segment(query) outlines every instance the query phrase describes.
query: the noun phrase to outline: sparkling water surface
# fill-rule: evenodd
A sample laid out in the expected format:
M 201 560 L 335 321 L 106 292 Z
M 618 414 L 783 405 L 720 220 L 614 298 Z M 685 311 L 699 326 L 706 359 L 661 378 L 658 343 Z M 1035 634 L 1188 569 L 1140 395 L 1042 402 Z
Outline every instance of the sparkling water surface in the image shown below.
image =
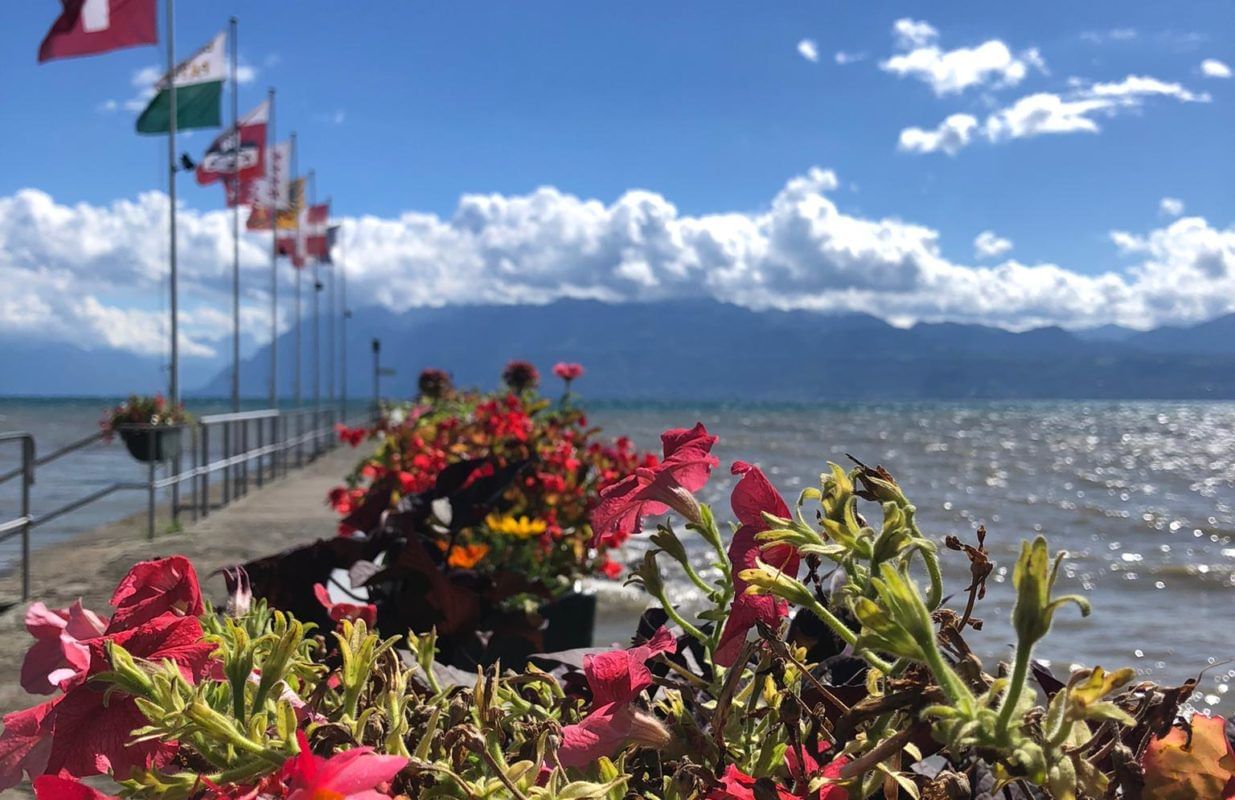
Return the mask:
M 1111 403 L 1043 402 L 1039 403 L 952 403 L 770 407 L 590 404 L 592 421 L 613 435 L 625 433 L 644 449 L 658 448 L 660 431 L 701 421 L 721 439 L 715 451 L 723 463 L 701 495 L 724 521 L 732 518 L 727 499 L 733 480 L 726 467 L 734 459 L 758 463 L 791 503 L 805 486 L 816 484 L 829 459 L 848 466 L 846 454 L 890 469 L 917 507 L 920 528 L 938 541 L 952 533 L 972 543 L 978 525 L 985 525 L 996 570 L 975 613 L 986 625 L 967 637 L 984 658 L 1005 658 L 1013 638 L 1008 620 L 1012 599 L 1010 572 L 1022 539 L 1040 533 L 1069 554 L 1058 591 L 1085 593 L 1093 602 L 1094 614 L 1085 620 L 1070 606 L 1057 613 L 1055 630 L 1036 652 L 1063 674 L 1073 665 L 1133 666 L 1148 679 L 1176 682 L 1204 671 L 1195 702 L 1199 708 L 1235 708 L 1228 694 L 1235 671 L 1235 403 Z M 115 480 L 143 480 L 145 471 L 117 444 L 96 446 L 60 465 L 40 470 L 34 493 L 35 513 Z M 32 430 L 43 453 L 92 431 L 107 401 L 0 400 L 0 430 Z M 35 547 L 77 535 L 145 508 L 143 493 L 122 493 L 37 531 Z M 645 601 L 639 593 L 604 584 L 598 642 L 624 641 Z M 969 580 L 964 554 L 943 552 L 947 588 L 959 596 Z M 0 520 L 17 515 L 16 484 L 0 485 Z M 699 604 L 698 592 L 686 581 L 675 581 L 674 598 L 687 608 Z M 0 472 L 16 464 L 17 447 L 0 447 Z M 0 563 L 14 558 L 17 542 L 0 543 Z M 624 559 L 636 560 L 644 543 L 636 539 L 625 549 Z M 687 540 L 702 561 L 707 554 L 699 542 Z

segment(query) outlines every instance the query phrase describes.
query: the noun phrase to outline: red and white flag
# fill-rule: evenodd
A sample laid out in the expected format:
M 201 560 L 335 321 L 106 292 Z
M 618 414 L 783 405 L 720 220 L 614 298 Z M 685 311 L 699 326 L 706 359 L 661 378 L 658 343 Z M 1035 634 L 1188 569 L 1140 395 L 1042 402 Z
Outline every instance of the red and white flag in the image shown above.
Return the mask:
M 241 184 L 254 182 L 266 175 L 266 133 L 269 117 L 269 101 L 265 101 L 237 121 L 236 129 L 230 128 L 214 140 L 195 169 L 198 185 L 207 185 L 222 179 L 228 184 L 229 196 L 236 193 L 230 191 L 230 185 L 237 179 Z M 243 187 L 240 194 L 245 194 Z
M 156 0 L 61 0 L 63 10 L 40 45 L 38 57 L 40 63 L 59 58 L 97 54 L 128 47 L 157 43 Z
M 277 245 L 279 254 L 290 257 L 294 267 L 303 268 L 311 261 L 330 263 L 329 250 L 331 240 L 329 226 L 329 202 L 308 207 L 301 215 L 299 230 L 284 236 L 280 236 Z

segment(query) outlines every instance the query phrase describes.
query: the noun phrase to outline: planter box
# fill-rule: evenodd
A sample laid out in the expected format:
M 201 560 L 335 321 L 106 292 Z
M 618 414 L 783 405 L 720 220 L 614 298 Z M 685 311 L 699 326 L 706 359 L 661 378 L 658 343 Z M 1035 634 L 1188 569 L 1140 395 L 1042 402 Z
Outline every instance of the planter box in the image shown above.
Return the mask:
M 543 652 L 553 652 L 592 646 L 597 612 L 597 598 L 595 594 L 573 591 L 542 607 L 541 613 L 548 623 L 544 633 Z
M 179 454 L 181 449 L 181 428 L 169 427 L 130 428 L 120 427 L 119 432 L 122 440 L 131 455 L 140 462 L 162 462 L 170 460 Z

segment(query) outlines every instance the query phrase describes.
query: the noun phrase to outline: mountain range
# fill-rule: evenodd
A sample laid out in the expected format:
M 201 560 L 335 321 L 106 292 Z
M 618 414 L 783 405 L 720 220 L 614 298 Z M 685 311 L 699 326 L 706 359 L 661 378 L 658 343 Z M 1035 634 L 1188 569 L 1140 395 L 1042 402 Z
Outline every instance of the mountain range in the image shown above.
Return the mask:
M 410 396 L 420 369 L 431 366 L 450 370 L 458 385 L 494 386 L 505 363 L 514 357 L 530 360 L 546 374 L 556 361 L 579 361 L 588 369 L 577 389 L 586 397 L 637 400 L 841 401 L 939 399 L 1235 399 L 1235 313 L 1193 326 L 1137 331 L 1110 325 L 1078 332 L 1050 326 L 1019 333 L 972 324 L 922 323 L 903 329 L 866 314 L 822 314 L 803 311 L 757 311 L 708 300 L 616 305 L 580 300 L 565 300 L 539 306 L 455 306 L 414 309 L 397 315 L 383 308 L 357 309 L 348 324 L 348 379 L 351 398 L 372 394 L 372 338 L 382 340 L 382 365 L 395 373 L 383 378 L 382 392 L 389 396 Z M 137 357 L 121 352 L 0 341 L 6 369 L 0 370 L 0 394 L 109 394 L 128 390 L 123 378 L 133 374 Z M 264 346 L 241 364 L 241 393 L 256 397 L 266 394 L 270 348 Z M 230 370 L 202 376 L 200 368 L 181 379 L 189 394 L 226 397 L 230 390 Z M 289 397 L 293 386 L 292 333 L 279 338 L 280 395 Z M 306 324 L 302 384 L 306 396 L 312 395 L 311 334 Z M 320 376 L 323 394 L 328 378 Z

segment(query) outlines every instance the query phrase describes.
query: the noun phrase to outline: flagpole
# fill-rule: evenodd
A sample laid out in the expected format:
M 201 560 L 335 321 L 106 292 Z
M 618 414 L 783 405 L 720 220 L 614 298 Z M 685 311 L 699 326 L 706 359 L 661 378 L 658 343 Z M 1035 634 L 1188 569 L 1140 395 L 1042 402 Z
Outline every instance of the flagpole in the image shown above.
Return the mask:
M 313 257 L 313 335 L 312 339 L 313 347 L 313 406 L 315 411 L 320 411 L 321 402 L 320 363 L 320 297 L 322 286 L 320 279 L 319 258 Z M 312 209 L 316 204 L 316 192 L 315 169 L 311 169 L 308 174 L 310 190 L 310 200 L 308 208 Z M 309 256 L 306 242 L 306 261 Z
M 239 161 L 240 139 L 238 124 L 238 21 L 234 15 L 230 20 L 232 140 L 233 141 L 231 171 L 232 175 L 231 186 L 233 194 L 232 224 L 233 232 L 233 260 L 232 291 L 233 333 L 232 354 L 233 362 L 231 391 L 232 399 L 232 410 L 236 412 L 240 410 L 240 297 L 239 240 Z
M 335 290 L 335 273 L 329 250 L 330 246 L 330 225 L 328 216 L 326 224 L 326 236 L 325 245 L 327 249 L 327 264 L 331 267 L 327 270 L 328 280 L 327 309 L 327 401 L 331 409 L 332 420 L 337 414 L 335 386 L 336 366 L 336 359 L 335 320 L 337 313 L 337 298 Z
M 277 145 L 275 133 L 275 90 L 272 86 L 268 91 L 269 111 L 265 157 L 271 160 L 267 165 L 267 186 L 270 192 L 270 202 L 269 209 L 272 233 L 272 241 L 270 271 L 270 329 L 271 333 L 270 354 L 269 405 L 271 409 L 278 409 L 278 374 L 277 370 L 278 330 L 277 313 L 278 279 L 277 261 L 278 255 L 277 203 L 278 186 L 272 178 L 271 166 L 274 156 L 274 149 Z
M 350 315 L 347 305 L 347 298 L 345 234 L 345 229 L 341 226 L 339 239 L 340 255 L 339 271 L 342 308 L 340 346 L 340 368 L 341 392 L 340 396 L 341 418 L 345 423 L 347 419 L 347 321 Z
M 179 401 L 178 306 L 177 243 L 176 220 L 176 179 L 177 171 L 175 154 L 177 122 L 177 105 L 175 71 L 176 67 L 174 45 L 174 0 L 167 0 L 166 11 L 168 76 L 170 105 L 168 135 L 169 216 L 170 312 L 170 329 L 171 343 L 170 352 L 169 399 L 173 404 Z
M 295 307 L 294 322 L 295 328 L 294 343 L 295 355 L 294 378 L 294 397 L 296 408 L 299 409 L 302 403 L 302 391 L 301 372 L 302 366 L 301 343 L 301 276 L 302 268 L 295 266 L 295 258 L 299 254 L 300 240 L 300 211 L 295 208 L 295 203 L 291 203 L 296 216 L 295 227 L 296 236 L 292 261 L 295 271 Z M 293 131 L 290 136 L 292 161 L 291 190 L 289 190 L 289 201 L 299 178 L 298 169 L 297 134 Z M 303 195 L 300 203 L 303 205 Z

